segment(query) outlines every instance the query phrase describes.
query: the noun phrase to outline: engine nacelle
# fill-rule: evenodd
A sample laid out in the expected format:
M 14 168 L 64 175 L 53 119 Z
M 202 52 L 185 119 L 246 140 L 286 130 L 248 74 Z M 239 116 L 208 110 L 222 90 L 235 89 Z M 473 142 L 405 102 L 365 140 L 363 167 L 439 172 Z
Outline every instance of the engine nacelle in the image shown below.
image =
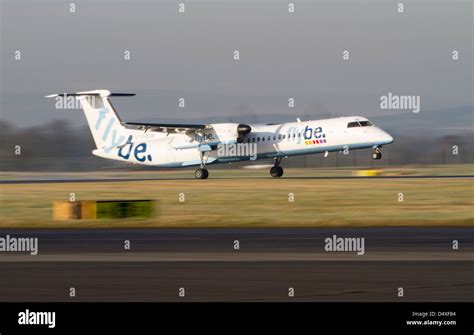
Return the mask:
M 251 132 L 251 127 L 248 125 L 243 124 L 239 124 L 237 127 L 237 131 L 238 135 L 237 140 L 238 143 L 242 143 L 245 136 Z

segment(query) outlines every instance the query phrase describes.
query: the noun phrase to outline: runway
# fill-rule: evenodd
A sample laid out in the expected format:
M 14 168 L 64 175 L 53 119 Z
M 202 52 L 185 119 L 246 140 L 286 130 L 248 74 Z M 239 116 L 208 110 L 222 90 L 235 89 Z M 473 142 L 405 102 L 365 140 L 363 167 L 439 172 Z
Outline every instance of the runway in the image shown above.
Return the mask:
M 141 181 L 157 181 L 164 180 L 168 181 L 191 180 L 195 179 L 190 173 L 190 177 L 180 178 L 131 178 L 103 178 L 67 179 L 40 179 L 8 180 L 0 180 L 0 184 L 33 184 L 66 183 L 109 183 Z M 286 176 L 281 179 L 296 180 L 328 180 L 361 179 L 447 179 L 470 178 L 474 178 L 474 175 L 423 175 L 417 176 L 410 175 L 408 176 L 374 176 L 370 177 L 360 176 L 293 176 Z M 254 177 L 250 176 L 245 178 L 225 177 L 210 178 L 212 179 L 221 180 L 255 179 L 273 179 L 270 177 Z
M 116 229 L 0 230 L 0 237 L 8 235 L 15 237 L 38 237 L 39 255 L 0 252 L 0 301 L 289 301 L 394 301 L 474 301 L 474 228 L 401 228 L 263 229 Z M 328 252 L 324 249 L 326 237 L 365 237 L 365 253 L 359 256 L 354 252 Z M 68 296 L 70 287 L 76 288 L 77 296 L 73 298 Z M 399 287 L 404 287 L 405 296 L 401 298 L 396 294 Z M 178 297 L 178 288 L 185 288 L 186 297 Z M 459 242 L 459 250 L 452 250 L 453 239 Z M 296 292 L 294 297 L 287 297 L 290 286 Z M 130 250 L 124 249 L 124 241 L 130 241 Z M 239 249 L 235 250 L 235 241 L 239 241 Z

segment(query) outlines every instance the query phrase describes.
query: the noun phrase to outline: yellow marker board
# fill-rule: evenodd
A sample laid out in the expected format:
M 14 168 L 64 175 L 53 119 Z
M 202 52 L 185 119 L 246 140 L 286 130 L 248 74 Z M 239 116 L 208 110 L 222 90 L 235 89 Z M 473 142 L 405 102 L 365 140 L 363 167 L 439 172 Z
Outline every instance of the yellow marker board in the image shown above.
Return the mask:
M 75 202 L 57 201 L 53 203 L 53 220 L 60 220 L 83 219 L 87 220 L 100 219 L 111 219 L 134 218 L 149 218 L 153 216 L 155 202 L 152 200 L 119 200 L 101 201 L 79 201 Z

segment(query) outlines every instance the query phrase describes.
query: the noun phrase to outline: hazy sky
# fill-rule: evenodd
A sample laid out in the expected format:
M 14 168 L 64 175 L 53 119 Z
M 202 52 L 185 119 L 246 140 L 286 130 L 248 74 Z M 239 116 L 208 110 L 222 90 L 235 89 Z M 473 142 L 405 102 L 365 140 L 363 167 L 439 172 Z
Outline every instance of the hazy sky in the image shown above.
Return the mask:
M 1 108 L 1 119 L 23 126 L 41 124 L 56 118 L 68 119 L 80 125 L 86 124 L 82 114 L 56 110 L 52 101 L 42 97 L 49 93 L 105 88 L 113 91 L 138 93 L 134 98 L 119 98 L 114 101 L 123 119 L 132 121 L 147 120 L 184 119 L 197 120 L 202 117 L 231 116 L 236 120 L 239 114 L 255 114 L 261 119 L 270 114 L 287 114 L 293 117 L 322 114 L 370 116 L 405 112 L 381 110 L 379 106 L 380 96 L 389 93 L 421 96 L 421 111 L 473 105 L 473 1 L 405 0 L 404 14 L 397 13 L 397 1 L 334 1 L 295 1 L 295 14 L 288 13 L 288 1 L 183 1 L 186 6 L 184 14 L 178 13 L 178 1 L 50 1 L 1 0 Z M 295 97 L 296 103 L 293 109 L 288 109 L 288 97 Z M 179 97 L 186 98 L 186 108 L 178 108 Z M 459 50 L 459 61 L 452 61 L 452 50 Z M 233 50 L 240 50 L 240 61 L 233 60 Z M 343 61 L 343 50 L 349 50 L 349 60 Z M 131 60 L 123 60 L 126 49 L 130 51 Z M 15 50 L 21 50 L 21 60 L 15 60 Z M 76 13 L 69 12 L 71 2 L 76 5 Z

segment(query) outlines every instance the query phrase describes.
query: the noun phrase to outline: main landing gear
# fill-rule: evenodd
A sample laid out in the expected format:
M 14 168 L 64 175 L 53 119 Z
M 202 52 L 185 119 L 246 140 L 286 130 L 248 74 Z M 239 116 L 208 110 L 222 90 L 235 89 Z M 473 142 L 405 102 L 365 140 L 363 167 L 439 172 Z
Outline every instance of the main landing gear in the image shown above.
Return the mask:
M 195 171 L 195 178 L 198 179 L 207 179 L 209 175 L 209 173 L 207 169 L 203 168 L 200 168 Z
M 195 178 L 198 179 L 207 179 L 209 175 L 209 173 L 205 166 L 210 155 L 210 151 L 206 152 L 201 152 L 201 166 L 195 172 Z M 207 152 L 207 157 L 206 155 Z
M 373 151 L 372 155 L 372 159 L 376 160 L 380 160 L 382 158 L 382 154 L 379 150 L 379 148 L 377 148 Z
M 270 173 L 273 178 L 278 178 L 282 176 L 284 172 L 283 168 L 279 165 L 281 163 L 282 157 L 277 157 L 276 159 L 275 157 L 275 162 L 274 166 L 270 169 Z

